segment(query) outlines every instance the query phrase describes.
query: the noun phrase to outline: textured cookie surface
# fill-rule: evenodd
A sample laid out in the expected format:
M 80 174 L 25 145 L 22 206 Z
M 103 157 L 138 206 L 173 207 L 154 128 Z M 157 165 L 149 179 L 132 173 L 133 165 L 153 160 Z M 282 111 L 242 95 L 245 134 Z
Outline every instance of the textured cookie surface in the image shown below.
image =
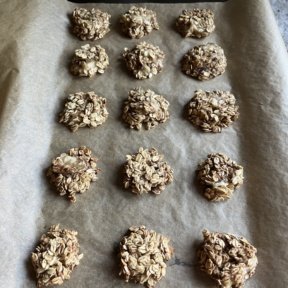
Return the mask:
M 75 52 L 70 68 L 71 73 L 76 76 L 85 77 L 92 77 L 97 73 L 102 75 L 109 64 L 109 58 L 104 48 L 99 45 L 94 46 L 90 46 L 90 44 L 86 44 L 79 49 L 75 50 Z
M 109 22 L 111 15 L 98 9 L 93 8 L 90 10 L 83 8 L 75 8 L 72 15 L 72 31 L 79 39 L 84 40 L 96 40 L 102 38 L 110 31 L 109 27 L 110 23 Z
M 153 91 L 149 89 L 145 90 L 142 88 L 138 88 L 130 90 L 128 99 L 125 101 L 124 106 L 122 117 L 125 122 L 130 126 L 130 128 L 139 130 L 143 127 L 148 130 L 162 123 L 166 122 L 169 118 L 169 110 L 168 112 L 169 102 L 162 96 L 157 94 Z
M 154 30 L 158 30 L 159 28 L 155 12 L 144 7 L 140 7 L 132 6 L 129 10 L 129 11 L 122 15 L 121 19 L 120 17 L 120 22 L 122 29 L 125 34 L 131 38 L 139 39 L 146 35 L 150 33 Z
M 78 232 L 71 230 L 61 229 L 58 224 L 50 227 L 47 233 L 42 235 L 39 244 L 36 248 L 35 252 L 32 253 L 32 263 L 36 273 L 37 283 L 37 287 L 44 287 L 63 284 L 64 280 L 70 279 L 71 274 L 75 267 L 79 265 L 80 261 L 84 255 L 79 252 L 80 248 L 77 237 Z
M 70 94 L 65 104 L 63 112 L 60 113 L 60 117 L 59 122 L 64 124 L 73 132 L 77 131 L 80 127 L 96 127 L 102 125 L 106 120 L 108 116 L 108 112 L 106 108 L 106 99 L 99 96 L 92 91 L 87 93 L 83 92 L 78 92 L 74 94 Z
M 120 242 L 120 276 L 122 276 L 126 282 L 133 282 L 141 284 L 148 288 L 152 288 L 165 276 L 167 267 L 166 262 L 172 257 L 173 249 L 168 238 L 152 230 L 148 230 L 144 225 L 139 227 L 130 227 L 127 234 Z
M 163 160 L 164 156 L 158 153 L 158 152 L 155 148 L 145 149 L 141 147 L 138 153 L 131 155 L 126 155 L 127 163 L 125 164 L 124 185 L 126 189 L 130 189 L 134 193 L 140 195 L 144 193 L 149 193 L 159 194 L 165 189 L 166 185 L 170 184 L 173 180 L 173 172 L 170 166 Z
M 165 56 L 164 52 L 157 46 L 152 46 L 154 45 L 144 42 L 142 42 L 130 50 L 127 48 L 125 48 L 123 55 L 124 60 L 129 71 L 131 71 L 135 78 L 140 79 L 145 79 L 150 78 L 162 71 L 163 63 Z
M 182 71 L 187 75 L 202 81 L 212 79 L 224 73 L 227 65 L 227 61 L 222 48 L 216 44 L 208 43 L 208 44 L 196 46 L 191 49 L 186 53 L 182 59 L 181 64 Z
M 222 91 L 218 90 L 210 91 L 197 90 L 187 106 L 187 117 L 191 122 L 191 123 L 205 132 L 215 132 L 213 133 L 221 132 L 223 128 L 230 126 L 239 116 L 238 107 L 236 104 L 236 100 L 233 94 L 228 91 Z
M 214 16 L 213 12 L 209 9 L 198 9 L 196 8 L 191 10 L 183 10 L 181 15 L 177 18 L 176 25 L 178 32 L 184 37 L 189 37 L 202 38 L 207 36 L 213 32 L 215 28 L 214 20 Z
M 232 195 L 235 189 L 239 187 L 243 182 L 243 167 L 239 165 L 234 161 L 224 154 L 220 153 L 213 154 L 209 154 L 206 160 L 198 165 L 197 173 L 197 177 L 199 182 L 204 188 L 204 195 L 208 200 L 213 201 L 221 201 L 229 199 Z
M 245 238 L 225 233 L 215 233 L 204 230 L 203 233 L 203 241 L 198 252 L 198 258 L 200 269 L 209 275 L 213 279 L 217 281 L 219 287 L 226 288 L 243 288 L 245 281 L 249 279 L 255 272 L 258 261 L 256 254 L 257 250 L 254 246 L 249 243 Z

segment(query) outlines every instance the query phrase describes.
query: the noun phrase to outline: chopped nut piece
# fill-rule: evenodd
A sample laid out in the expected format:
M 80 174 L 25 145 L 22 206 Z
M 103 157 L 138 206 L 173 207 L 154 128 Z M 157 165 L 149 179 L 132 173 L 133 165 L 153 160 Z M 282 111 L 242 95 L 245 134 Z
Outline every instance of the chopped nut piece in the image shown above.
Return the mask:
M 165 57 L 164 53 L 158 46 L 154 46 L 145 42 L 141 42 L 140 44 L 136 45 L 136 47 L 130 50 L 127 48 L 124 49 L 123 57 L 129 71 L 130 70 L 137 79 L 145 79 L 150 78 L 155 75 L 162 71 L 163 65 L 163 61 Z
M 183 10 L 181 15 L 178 18 L 176 22 L 176 26 L 180 34 L 184 37 L 191 37 L 202 38 L 207 36 L 213 32 L 215 28 L 214 21 L 214 16 L 213 12 L 209 9 L 194 9 L 192 10 Z
M 173 171 L 169 165 L 163 160 L 164 156 L 158 153 L 158 152 L 155 148 L 145 149 L 141 147 L 139 150 L 139 152 L 133 155 L 126 155 L 127 161 L 125 168 L 125 174 L 124 185 L 126 189 L 130 188 L 132 192 L 139 195 L 150 192 L 155 194 L 159 194 L 165 189 L 166 185 L 170 184 L 173 180 Z
M 75 35 L 82 40 L 96 40 L 102 38 L 110 31 L 109 26 L 110 25 L 109 20 L 111 15 L 98 9 L 94 9 L 88 10 L 84 8 L 75 8 L 72 15 L 72 22 L 73 26 L 72 30 Z
M 153 288 L 166 274 L 166 262 L 171 259 L 173 252 L 173 248 L 169 245 L 170 239 L 152 230 L 147 230 L 145 226 L 141 226 L 139 227 L 130 227 L 127 234 L 120 243 L 120 265 L 121 269 L 119 275 L 123 277 L 126 282 L 132 282 L 139 283 L 149 288 Z
M 152 29 L 158 30 L 159 28 L 155 12 L 144 7 L 138 7 L 132 6 L 129 10 L 129 11 L 122 15 L 120 19 L 120 23 L 122 27 L 123 32 L 130 37 L 138 39 L 152 32 L 154 30 Z
M 47 233 L 41 236 L 40 243 L 37 247 L 35 252 L 32 255 L 32 263 L 36 273 L 38 287 L 46 287 L 52 285 L 61 285 L 64 280 L 70 279 L 71 274 L 75 267 L 79 265 L 79 261 L 83 258 L 83 254 L 79 254 L 79 248 L 80 248 L 77 237 L 77 232 L 72 230 L 60 229 L 58 224 L 50 227 Z
M 145 91 L 144 89 L 140 88 L 135 88 L 137 89 L 130 90 L 128 100 L 125 101 L 122 117 L 125 122 L 133 129 L 141 129 L 142 125 L 148 130 L 158 125 L 158 124 L 166 122 L 167 119 L 169 119 L 169 111 L 168 113 L 169 102 L 162 96 L 157 94 L 153 91 L 149 89 Z
M 97 181 L 97 175 L 100 170 L 96 163 L 97 159 L 92 156 L 92 152 L 88 147 L 82 146 L 78 148 L 73 148 L 69 150 L 67 154 L 63 153 L 51 162 L 52 164 L 48 171 L 47 175 L 51 182 L 56 188 L 60 195 L 63 196 L 67 194 L 68 198 L 71 202 L 76 202 L 76 193 L 83 193 L 89 189 L 91 182 Z
M 71 67 L 71 73 L 76 76 L 87 77 L 93 77 L 96 73 L 103 74 L 105 70 L 109 64 L 109 59 L 107 54 L 104 48 L 99 45 L 94 46 L 90 46 L 90 44 L 86 44 L 79 49 L 75 50 L 75 54 L 72 60 Z
M 188 75 L 199 80 L 207 80 L 212 79 L 218 76 L 223 74 L 227 65 L 227 61 L 222 48 L 216 44 L 210 43 L 209 44 L 196 46 L 188 51 L 184 56 L 181 63 L 182 69 L 183 72 Z
M 205 186 L 204 195 L 208 200 L 215 201 L 222 201 L 230 198 L 232 195 L 235 189 L 239 187 L 243 182 L 243 167 L 239 165 L 234 161 L 227 156 L 221 153 L 209 154 L 207 159 L 203 162 L 198 165 L 197 173 L 197 177 L 200 183 Z
M 79 92 L 74 94 L 70 94 L 65 104 L 64 112 L 61 112 L 59 122 L 64 124 L 68 126 L 71 130 L 73 132 L 77 131 L 79 128 L 87 126 L 90 127 L 96 127 L 102 125 L 106 120 L 108 116 L 108 112 L 106 108 L 106 99 L 95 94 L 95 92 L 89 92 L 85 93 L 83 92 Z
M 223 128 L 230 126 L 239 116 L 238 107 L 236 104 L 236 100 L 233 94 L 228 91 L 222 91 L 218 90 L 210 91 L 197 90 L 194 94 L 188 105 L 188 118 L 192 123 L 194 125 L 200 128 L 206 132 L 215 132 L 213 133 L 221 132 Z
M 215 233 L 204 230 L 203 233 L 204 240 L 198 252 L 198 258 L 200 269 L 208 274 L 213 279 L 217 281 L 219 287 L 228 288 L 240 288 L 244 287 L 244 282 L 254 275 L 258 261 L 256 254 L 257 249 L 253 246 L 243 237 L 237 237 L 231 234 L 221 233 Z

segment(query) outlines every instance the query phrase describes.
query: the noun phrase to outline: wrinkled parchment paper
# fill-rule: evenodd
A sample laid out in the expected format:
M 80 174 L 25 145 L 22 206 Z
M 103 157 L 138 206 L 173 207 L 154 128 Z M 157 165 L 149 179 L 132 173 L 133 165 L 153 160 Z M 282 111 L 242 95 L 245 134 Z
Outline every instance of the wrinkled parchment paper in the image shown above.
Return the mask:
M 287 151 L 288 139 L 288 57 L 267 0 L 232 0 L 225 3 L 181 4 L 148 4 L 157 14 L 161 29 L 142 39 L 160 46 L 167 53 L 163 72 L 150 80 L 137 80 L 130 76 L 120 59 L 124 47 L 132 47 L 139 41 L 126 38 L 119 32 L 118 18 L 131 5 L 117 4 L 87 4 L 82 7 L 98 7 L 112 14 L 111 32 L 103 39 L 95 42 L 107 49 L 111 64 L 104 74 L 91 79 L 75 78 L 67 71 L 73 50 L 85 44 L 69 33 L 69 14 L 76 5 L 63 0 L 38 1 L 34 0 L 0 1 L 0 61 L 1 65 L 0 78 L 0 181 L 0 215 L 1 219 L 0 234 L 1 244 L 0 287 L 35 287 L 34 273 L 31 268 L 30 255 L 37 245 L 39 237 L 53 224 L 59 223 L 64 227 L 77 230 L 84 258 L 71 277 L 62 287 L 138 287 L 133 284 L 126 284 L 118 277 L 117 244 L 129 226 L 143 224 L 171 238 L 175 249 L 175 257 L 170 261 L 166 278 L 161 281 L 158 287 L 215 287 L 214 283 L 198 270 L 195 258 L 195 250 L 202 238 L 201 229 L 229 232 L 244 236 L 258 248 L 259 264 L 255 276 L 248 282 L 246 287 L 288 287 L 287 267 L 288 255 L 287 249 L 288 191 L 287 187 L 288 159 Z M 88 145 L 100 159 L 99 166 L 102 170 L 98 182 L 94 183 L 89 191 L 79 196 L 76 204 L 72 205 L 64 197 L 60 197 L 47 182 L 45 172 L 54 157 L 61 153 L 79 145 Z M 140 146 L 155 147 L 163 153 L 175 172 L 175 181 L 159 196 L 146 195 L 138 197 L 123 190 L 119 172 L 127 154 L 136 152 Z M 207 134 L 197 131 L 183 116 L 183 107 L 192 96 L 194 89 L 231 89 L 237 98 L 241 114 L 238 121 L 220 134 Z M 223 152 L 245 167 L 245 184 L 237 190 L 231 200 L 224 203 L 210 203 L 201 194 L 194 177 L 197 164 L 212 152 Z M 119 120 L 123 101 L 128 95 L 128 90 L 140 85 L 165 95 L 170 102 L 171 119 L 150 131 L 131 131 Z M 57 123 L 58 114 L 62 108 L 63 102 L 69 93 L 92 90 L 108 99 L 109 118 L 104 125 L 95 129 L 81 129 L 73 134 L 64 126 Z M 187 50 L 195 45 L 214 41 L 224 48 L 228 61 L 228 68 L 224 75 L 213 80 L 199 83 L 180 72 L 179 61 Z M 215 11 L 216 32 L 204 40 L 184 39 L 174 30 L 175 19 L 183 8 L 208 7 Z

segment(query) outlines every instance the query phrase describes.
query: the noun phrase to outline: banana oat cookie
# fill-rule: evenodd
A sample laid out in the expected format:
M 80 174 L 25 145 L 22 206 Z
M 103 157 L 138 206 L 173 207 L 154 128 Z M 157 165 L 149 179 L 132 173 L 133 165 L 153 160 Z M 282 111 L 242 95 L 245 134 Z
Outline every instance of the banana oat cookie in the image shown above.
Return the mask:
M 178 32 L 184 37 L 189 37 L 202 38 L 207 36 L 213 32 L 215 28 L 214 20 L 214 16 L 213 12 L 209 9 L 200 9 L 196 8 L 191 10 L 183 10 L 181 15 L 177 18 L 176 25 Z
M 60 117 L 59 122 L 64 124 L 73 132 L 77 131 L 79 128 L 87 126 L 87 127 L 94 128 L 103 124 L 107 120 L 108 116 L 108 112 L 106 108 L 106 98 L 97 95 L 92 91 L 90 92 L 78 92 L 74 94 L 70 94 L 65 104 L 64 110 L 60 113 Z
M 155 148 L 145 149 L 141 147 L 138 153 L 131 155 L 126 155 L 127 161 L 125 165 L 124 180 L 124 185 L 126 189 L 130 189 L 134 193 L 140 195 L 144 193 L 149 193 L 159 194 L 165 189 L 168 184 L 172 183 L 173 179 L 173 171 L 166 161 L 164 161 L 164 156 L 158 153 L 158 152 Z
M 150 33 L 154 30 L 158 30 L 159 26 L 157 21 L 156 14 L 154 11 L 150 10 L 145 7 L 140 7 L 132 6 L 129 10 L 129 11 L 122 15 L 120 19 L 120 23 L 123 31 L 125 34 L 131 38 L 135 38 L 138 39 Z
M 111 17 L 111 15 L 98 9 L 94 9 L 88 10 L 84 8 L 75 8 L 72 15 L 72 31 L 79 39 L 84 40 L 96 40 L 102 38 L 110 31 L 109 26 L 110 25 L 109 20 Z
M 181 64 L 182 71 L 187 75 L 202 81 L 212 79 L 224 73 L 227 65 L 227 61 L 222 48 L 216 44 L 208 43 L 208 44 L 196 46 L 191 49 L 186 53 L 182 59 Z
M 127 48 L 124 49 L 123 58 L 129 71 L 131 71 L 135 78 L 140 79 L 145 79 L 150 78 L 162 71 L 163 63 L 165 56 L 164 52 L 157 46 L 152 46 L 154 45 L 144 42 L 142 42 L 130 50 Z
M 228 91 L 222 91 L 218 90 L 210 91 L 197 90 L 187 106 L 187 118 L 192 124 L 201 129 L 205 132 L 215 132 L 213 133 L 221 132 L 223 128 L 230 126 L 239 116 L 238 108 L 239 108 L 236 104 L 236 100 L 233 94 Z
M 74 56 L 71 63 L 70 70 L 73 75 L 83 77 L 92 77 L 97 73 L 102 74 L 104 73 L 109 64 L 109 58 L 104 48 L 99 45 L 94 46 L 90 46 L 90 44 L 86 44 L 79 49 L 76 49 Z
M 47 233 L 42 235 L 39 244 L 36 249 L 32 254 L 32 263 L 36 273 L 37 283 L 37 287 L 45 287 L 63 284 L 64 281 L 70 279 L 72 272 L 78 265 L 83 256 L 79 251 L 80 248 L 77 237 L 77 232 L 72 230 L 62 229 L 57 224 L 50 227 Z
M 123 277 L 126 282 L 132 282 L 141 284 L 148 288 L 153 288 L 166 274 L 167 265 L 166 262 L 170 260 L 173 254 L 173 249 L 170 243 L 170 239 L 152 230 L 148 230 L 145 226 L 134 227 L 134 226 L 129 228 L 127 233 L 120 243 L 120 276 Z
M 208 200 L 213 201 L 221 201 L 229 199 L 232 195 L 235 189 L 242 185 L 244 177 L 243 176 L 243 167 L 239 165 L 234 161 L 224 154 L 220 153 L 213 154 L 209 154 L 206 160 L 199 164 L 196 172 L 198 181 L 204 186 L 204 195 Z
M 168 112 L 169 102 L 162 96 L 157 94 L 153 91 L 149 89 L 145 90 L 140 87 L 129 91 L 129 98 L 125 101 L 122 116 L 123 120 L 130 126 L 130 128 L 139 130 L 143 127 L 148 130 L 155 127 L 161 123 L 166 122 L 169 118 L 169 110 Z
M 246 281 L 254 275 L 258 261 L 256 254 L 258 250 L 243 237 L 238 237 L 234 235 L 225 233 L 211 232 L 204 230 L 203 235 L 204 239 L 198 252 L 198 260 L 200 268 L 204 272 L 208 274 L 208 276 L 217 281 L 218 286 L 224 288 L 243 288 Z
M 48 170 L 47 175 L 50 181 L 55 187 L 61 196 L 67 195 L 68 199 L 72 202 L 76 202 L 76 194 L 86 192 L 90 187 L 91 182 L 95 182 L 97 179 L 97 175 L 100 170 L 97 166 L 97 159 L 92 156 L 92 151 L 84 145 L 78 148 L 74 148 L 70 149 L 67 153 L 63 153 L 53 160 L 52 164 Z

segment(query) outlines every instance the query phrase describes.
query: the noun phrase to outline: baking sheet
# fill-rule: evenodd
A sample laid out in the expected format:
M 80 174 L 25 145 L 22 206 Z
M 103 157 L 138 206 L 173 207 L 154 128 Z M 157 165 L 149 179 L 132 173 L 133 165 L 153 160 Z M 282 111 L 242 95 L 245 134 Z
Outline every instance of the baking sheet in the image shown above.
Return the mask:
M 1 63 L 0 82 L 0 204 L 0 230 L 1 248 L 0 287 L 35 287 L 35 280 L 30 261 L 30 253 L 34 250 L 40 236 L 53 224 L 59 223 L 64 226 L 78 231 L 81 248 L 84 257 L 72 276 L 62 287 L 138 287 L 133 284 L 126 285 L 118 276 L 116 252 L 118 242 L 129 226 L 143 224 L 171 238 L 175 249 L 175 256 L 169 263 L 167 275 L 157 287 L 215 287 L 214 283 L 198 270 L 195 259 L 195 249 L 202 238 L 201 233 L 202 229 L 228 232 L 244 236 L 258 248 L 259 265 L 254 276 L 245 287 L 288 287 L 287 266 L 287 233 L 288 109 L 288 57 L 268 1 L 264 0 L 233 0 L 225 3 L 146 5 L 156 11 L 161 29 L 142 39 L 160 46 L 167 55 L 163 72 L 150 80 L 136 80 L 127 73 L 120 56 L 125 46 L 131 48 L 139 41 L 126 38 L 119 32 L 118 17 L 129 8 L 130 4 L 82 4 L 81 7 L 97 7 L 112 14 L 111 32 L 103 39 L 95 42 L 107 50 L 111 64 L 104 74 L 91 79 L 80 79 L 69 75 L 68 68 L 73 50 L 85 44 L 69 33 L 69 13 L 78 5 L 64 1 L 11 0 L 0 2 L 0 59 Z M 99 166 L 102 170 L 98 180 L 87 193 L 79 196 L 76 204 L 72 205 L 64 197 L 60 197 L 47 182 L 45 172 L 54 157 L 61 153 L 79 145 L 87 145 L 99 159 Z M 136 152 L 140 146 L 157 148 L 174 169 L 175 181 L 158 197 L 149 195 L 138 197 L 123 190 L 119 172 L 127 154 Z M 220 134 L 207 134 L 197 131 L 183 116 L 183 108 L 192 96 L 194 89 L 231 89 L 237 98 L 240 108 L 240 119 L 230 128 L 226 129 Z M 210 152 L 223 152 L 244 166 L 245 182 L 229 201 L 224 203 L 210 203 L 203 198 L 195 182 L 194 173 L 198 163 Z M 170 103 L 171 120 L 150 131 L 131 131 L 119 120 L 123 101 L 127 96 L 130 89 L 139 86 L 149 88 L 166 96 Z M 108 99 L 109 118 L 104 125 L 95 129 L 81 129 L 74 134 L 56 121 L 64 100 L 69 93 L 92 90 Z M 202 82 L 191 79 L 180 72 L 179 61 L 185 52 L 195 45 L 214 41 L 223 47 L 228 59 L 226 74 L 213 80 Z M 175 31 L 173 25 L 182 8 L 207 7 L 215 10 L 216 32 L 204 40 L 184 39 Z

